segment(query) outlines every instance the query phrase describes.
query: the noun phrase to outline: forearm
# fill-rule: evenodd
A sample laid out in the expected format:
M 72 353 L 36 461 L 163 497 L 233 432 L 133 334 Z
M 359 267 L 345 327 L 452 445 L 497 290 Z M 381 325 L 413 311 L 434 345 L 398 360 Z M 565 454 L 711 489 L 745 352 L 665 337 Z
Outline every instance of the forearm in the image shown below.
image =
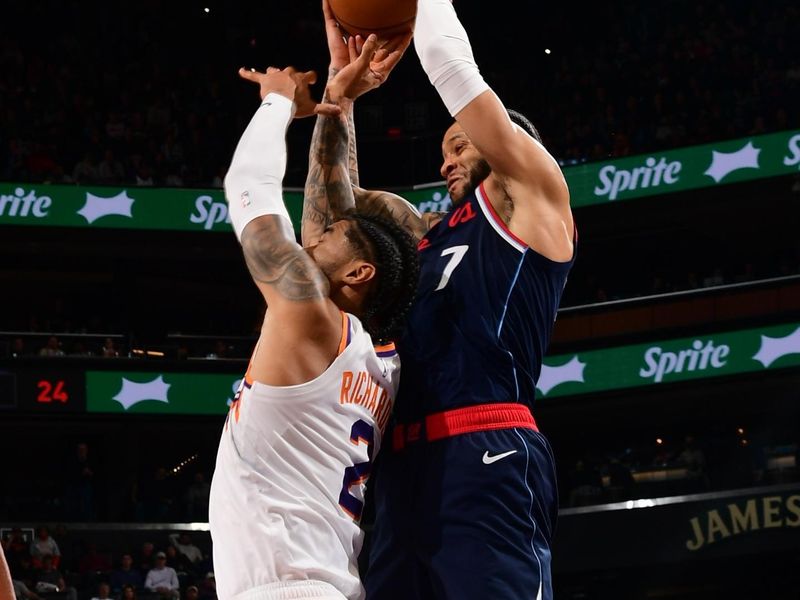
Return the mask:
M 352 122 L 352 102 L 343 98 L 339 103 L 344 113 L 338 117 L 318 116 L 311 142 L 309 157 L 309 169 L 306 182 L 302 223 L 302 240 L 304 246 L 312 245 L 332 222 L 340 218 L 349 210 L 355 207 L 352 185 L 351 171 L 356 170 L 354 141 L 351 149 L 349 129 Z M 330 101 L 326 92 L 325 101 Z
M 228 172 L 225 178 L 225 193 L 229 208 L 229 214 L 237 237 L 241 240 L 245 227 L 256 218 L 268 215 L 276 215 L 291 222 L 282 198 L 282 183 L 286 167 L 286 131 L 294 115 L 294 102 L 279 94 L 270 93 L 265 98 L 239 141 Z
M 350 181 L 352 186 L 360 186 L 360 181 L 357 156 L 356 136 L 354 118 L 354 103 L 349 102 L 345 113 L 347 120 L 348 150 L 348 162 Z
M 468 104 L 489 88 L 480 73 L 474 59 L 470 43 L 466 31 L 460 22 L 450 0 L 419 0 L 414 40 L 416 50 L 423 68 L 451 114 L 454 117 Z

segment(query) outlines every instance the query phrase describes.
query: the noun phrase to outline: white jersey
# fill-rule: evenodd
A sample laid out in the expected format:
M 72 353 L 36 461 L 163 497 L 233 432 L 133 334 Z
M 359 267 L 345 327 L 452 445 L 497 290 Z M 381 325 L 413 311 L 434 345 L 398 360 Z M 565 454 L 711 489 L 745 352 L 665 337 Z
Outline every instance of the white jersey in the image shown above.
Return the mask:
M 326 582 L 351 600 L 364 597 L 356 563 L 364 537 L 359 525 L 366 482 L 393 405 L 398 383 L 400 362 L 393 345 L 376 348 L 358 319 L 343 313 L 343 334 L 338 356 L 326 371 L 312 381 L 297 386 L 273 387 L 245 378 L 232 404 L 222 433 L 211 489 L 209 514 L 218 597 L 225 600 L 283 581 L 306 580 Z

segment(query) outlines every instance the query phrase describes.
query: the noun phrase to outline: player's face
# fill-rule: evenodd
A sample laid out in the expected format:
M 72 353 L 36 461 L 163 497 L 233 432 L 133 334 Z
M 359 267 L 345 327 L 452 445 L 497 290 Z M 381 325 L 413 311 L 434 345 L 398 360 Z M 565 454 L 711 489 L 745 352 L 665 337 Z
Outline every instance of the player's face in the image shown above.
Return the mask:
M 355 251 L 347 235 L 350 228 L 356 226 L 352 221 L 344 220 L 339 220 L 330 225 L 320 238 L 317 244 L 306 248 L 306 250 L 329 280 L 333 286 L 338 285 L 353 268 L 365 261 L 355 258 Z
M 454 123 L 446 132 L 442 144 L 443 161 L 440 171 L 442 177 L 446 180 L 448 192 L 454 205 L 458 205 L 464 197 L 476 188 L 490 173 L 490 168 L 487 162 L 483 159 L 462 128 L 458 123 Z

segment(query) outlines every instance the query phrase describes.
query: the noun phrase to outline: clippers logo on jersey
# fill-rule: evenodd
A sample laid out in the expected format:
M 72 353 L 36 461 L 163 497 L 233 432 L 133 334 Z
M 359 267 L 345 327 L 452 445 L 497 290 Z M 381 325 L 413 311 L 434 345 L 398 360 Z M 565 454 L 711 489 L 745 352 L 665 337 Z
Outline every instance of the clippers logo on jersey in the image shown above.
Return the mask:
M 478 215 L 473 208 L 472 202 L 470 200 L 454 210 L 448 221 L 450 227 L 456 227 L 457 225 L 466 223 Z
M 556 263 L 539 254 L 516 236 L 497 213 L 482 185 L 467 196 L 430 230 L 420 243 L 420 277 L 416 298 L 409 316 L 409 325 L 399 345 L 403 359 L 403 382 L 395 411 L 398 422 L 416 422 L 431 413 L 476 404 L 499 402 L 532 403 L 541 363 L 571 262 Z
M 340 404 L 356 404 L 364 407 L 373 415 L 380 430 L 384 431 L 391 411 L 392 401 L 386 389 L 380 386 L 377 380 L 366 371 L 345 371 L 342 376 L 340 396 Z

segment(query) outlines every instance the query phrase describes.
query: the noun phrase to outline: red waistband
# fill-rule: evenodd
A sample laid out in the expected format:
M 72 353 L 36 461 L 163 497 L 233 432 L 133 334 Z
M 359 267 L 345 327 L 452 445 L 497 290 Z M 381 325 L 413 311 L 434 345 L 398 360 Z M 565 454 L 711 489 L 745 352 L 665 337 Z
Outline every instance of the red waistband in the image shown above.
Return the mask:
M 466 433 L 501 429 L 518 428 L 532 429 L 538 432 L 538 427 L 528 407 L 517 403 L 492 403 L 466 407 L 428 415 L 425 420 L 417 423 L 395 425 L 392 434 L 393 450 L 402 450 L 407 444 L 422 440 L 434 441 Z

